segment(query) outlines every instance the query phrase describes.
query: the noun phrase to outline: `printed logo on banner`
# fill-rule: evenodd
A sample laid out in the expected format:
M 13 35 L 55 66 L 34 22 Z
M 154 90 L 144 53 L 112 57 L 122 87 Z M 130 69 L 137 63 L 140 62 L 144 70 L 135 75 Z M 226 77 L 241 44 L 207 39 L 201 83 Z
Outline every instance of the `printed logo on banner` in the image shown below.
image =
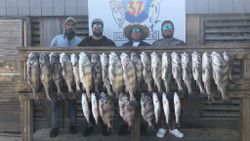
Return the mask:
M 154 30 L 154 26 L 161 21 L 159 20 L 158 20 L 160 9 L 160 1 L 162 0 L 110 0 L 109 3 L 110 7 L 112 11 L 113 18 L 120 29 L 123 29 L 126 25 L 134 23 L 139 23 L 147 26 L 150 28 L 150 32 L 149 36 L 146 40 L 155 40 L 159 38 L 159 30 L 157 31 Z M 123 30 L 122 32 L 117 32 L 113 33 L 113 37 L 115 41 L 123 40 L 127 40 L 126 39 L 123 34 Z

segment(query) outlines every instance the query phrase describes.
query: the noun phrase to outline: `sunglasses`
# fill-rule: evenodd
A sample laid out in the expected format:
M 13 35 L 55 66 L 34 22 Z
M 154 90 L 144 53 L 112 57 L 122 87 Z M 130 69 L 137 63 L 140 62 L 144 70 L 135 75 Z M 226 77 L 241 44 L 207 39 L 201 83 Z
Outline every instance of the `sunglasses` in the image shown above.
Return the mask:
M 94 28 L 103 28 L 103 25 L 98 23 L 94 24 L 91 26 Z
M 131 31 L 131 32 L 136 33 L 140 32 L 142 30 L 138 28 L 133 28 Z
M 173 28 L 174 27 L 170 25 L 169 25 L 162 26 L 162 29 L 165 30 L 172 30 Z

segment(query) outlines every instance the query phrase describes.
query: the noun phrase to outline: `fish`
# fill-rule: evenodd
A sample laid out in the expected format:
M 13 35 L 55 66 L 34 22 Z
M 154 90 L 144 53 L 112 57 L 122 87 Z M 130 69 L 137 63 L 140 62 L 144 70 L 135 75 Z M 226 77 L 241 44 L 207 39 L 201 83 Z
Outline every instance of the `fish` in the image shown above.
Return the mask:
M 61 53 L 60 56 L 60 61 L 62 68 L 62 74 L 63 78 L 65 81 L 68 89 L 69 97 L 73 99 L 75 99 L 76 98 L 75 93 L 74 93 L 72 88 L 73 84 L 74 80 L 73 82 L 74 77 L 73 72 L 73 67 L 71 63 L 70 57 L 66 54 L 65 53 Z
M 148 124 L 148 128 L 152 128 L 153 127 L 153 123 L 152 122 L 154 118 L 154 108 L 153 101 L 151 97 L 151 96 L 148 95 L 144 93 L 142 93 L 141 96 L 140 100 L 141 110 L 141 114 L 143 118 L 147 123 Z
M 171 77 L 171 63 L 170 65 L 171 61 L 169 56 L 165 51 L 162 55 L 162 76 L 161 74 L 162 78 L 165 88 L 165 92 L 168 93 L 170 92 L 170 86 L 169 88 Z
M 122 53 L 120 56 L 121 61 L 123 70 L 123 77 L 125 88 L 125 90 L 129 93 L 130 97 L 130 101 L 131 100 L 135 99 L 135 96 L 134 96 L 136 89 L 137 85 L 136 87 L 137 82 L 136 77 L 136 70 L 134 65 L 130 58 L 126 53 Z
M 141 61 L 140 56 L 139 56 L 134 52 L 132 52 L 131 55 L 131 59 L 134 64 L 136 71 L 137 86 L 137 88 L 138 92 L 141 88 L 143 77 L 142 75 L 143 65 Z
M 154 110 L 155 120 L 156 124 L 159 122 L 161 111 L 160 101 L 158 96 L 156 92 L 153 92 L 153 98 Z
M 110 83 L 115 94 L 117 99 L 119 98 L 119 95 L 120 93 L 123 89 L 124 82 L 123 77 L 123 70 L 121 61 L 117 54 L 113 52 L 112 51 L 109 55 L 109 61 L 108 72 Z
M 27 73 L 26 71 L 27 77 L 27 81 L 32 91 L 33 97 L 35 101 L 39 101 L 39 98 L 37 94 L 40 84 L 40 69 L 38 56 L 34 53 L 30 53 L 26 62 L 27 68 Z
M 162 66 L 160 57 L 159 56 L 156 52 L 152 52 L 154 53 L 151 53 L 151 70 L 153 79 L 155 84 L 156 84 L 158 93 L 161 93 L 162 92 L 161 83 L 162 72 L 160 71 L 162 71 L 161 68 L 162 70 L 161 66 Z
M 193 93 L 192 86 L 192 70 L 191 61 L 188 53 L 185 52 L 181 54 L 181 59 L 182 73 L 182 77 L 183 81 L 187 88 L 188 92 L 188 94 L 192 94 Z
M 100 94 L 99 105 L 99 110 L 100 116 L 102 119 L 105 125 L 107 125 L 108 129 L 108 130 L 113 129 L 112 123 L 114 116 L 114 111 L 115 109 L 114 105 L 114 101 L 111 100 L 110 96 L 103 92 Z
M 182 91 L 181 92 L 183 91 L 182 82 L 182 75 L 181 64 L 181 60 L 179 56 L 176 52 L 172 52 L 170 56 L 171 56 L 172 64 L 172 72 L 173 78 L 174 78 L 176 82 L 178 87 L 178 91 Z
M 90 121 L 90 112 L 88 100 L 87 95 L 86 93 L 82 93 L 82 99 L 81 100 L 82 108 L 84 116 L 85 117 L 88 124 L 88 125 L 92 125 Z
M 87 97 L 89 102 L 91 101 L 91 91 L 93 87 L 93 83 L 92 70 L 92 65 L 90 60 L 86 53 L 82 52 L 80 52 L 79 57 L 79 71 L 80 81 L 82 84 L 82 89 L 85 90 L 86 90 Z
M 198 52 L 194 51 L 192 54 L 192 68 L 193 78 L 196 82 L 199 88 L 200 92 L 200 93 L 204 94 L 205 93 L 204 90 L 202 82 L 202 68 L 201 64 L 202 62 L 201 57 Z
M 128 126 L 131 127 L 137 111 L 138 105 L 137 101 L 134 99 L 132 99 L 125 103 L 124 110 L 123 120 L 128 123 Z
M 57 93 L 60 98 L 63 94 L 61 88 L 63 81 L 62 71 L 62 67 L 59 60 L 59 55 L 53 52 L 52 51 L 49 55 L 51 67 L 52 79 L 57 89 Z
M 124 115 L 124 109 L 125 105 L 129 100 L 129 96 L 123 93 L 120 93 L 119 96 L 118 105 L 119 103 L 119 113 L 122 118 Z
M 152 86 L 152 84 L 151 86 L 153 80 L 151 72 L 151 61 L 148 55 L 144 52 L 143 51 L 140 55 L 142 64 L 143 64 L 143 71 L 142 69 L 143 78 L 147 86 L 147 89 L 149 93 L 153 91 Z
M 91 96 L 91 101 L 92 107 L 91 105 L 92 111 L 92 113 L 95 120 L 95 123 L 98 124 L 99 114 L 99 110 L 97 98 L 95 93 L 92 93 Z
M 211 94 L 211 82 L 212 72 L 211 59 L 210 55 L 206 52 L 205 51 L 202 55 L 202 80 L 204 84 L 205 90 L 208 96 L 208 103 L 214 102 L 215 100 Z
M 165 116 L 166 123 L 169 127 L 170 112 L 170 110 L 169 101 L 167 97 L 167 93 L 163 93 L 162 96 L 162 101 L 164 114 Z
M 103 84 L 107 91 L 107 94 L 111 96 L 113 95 L 111 89 L 110 81 L 109 79 L 108 66 L 109 60 L 108 56 L 104 53 L 103 53 L 100 55 L 101 67 L 102 68 L 101 71 L 102 80 Z
M 177 93 L 175 91 L 174 96 L 174 105 L 175 117 L 175 121 L 177 125 L 180 125 L 180 121 L 181 111 L 181 106 L 180 99 Z
M 51 80 L 52 82 L 51 67 L 50 62 L 48 54 L 44 53 L 41 53 L 39 58 L 40 70 L 41 74 L 40 72 L 40 78 L 45 90 L 45 93 L 48 100 L 50 101 L 52 100 L 50 96 Z
M 229 80 L 232 80 L 233 79 L 232 75 L 233 71 L 233 59 L 230 53 L 226 52 L 223 52 L 223 58 L 226 64 L 226 68 L 225 71 L 228 71 L 228 76 Z
M 100 93 L 100 89 L 102 82 L 102 69 L 99 55 L 95 54 L 91 54 L 92 71 L 92 75 L 94 84 L 93 84 L 95 88 L 95 92 L 99 94 Z
M 215 83 L 217 86 L 218 91 L 220 92 L 222 97 L 222 101 L 226 103 L 230 101 L 230 100 L 227 94 L 226 93 L 226 87 L 228 83 L 228 74 L 226 66 L 226 63 L 223 58 L 219 53 L 213 51 L 211 54 L 212 62 L 212 70 L 213 78 L 215 82 Z
M 80 83 L 79 70 L 79 66 L 78 62 L 79 58 L 78 55 L 77 55 L 74 53 L 72 53 L 70 57 L 72 59 L 70 59 L 72 64 L 73 70 L 74 79 L 76 87 L 76 92 L 79 93 L 81 92 Z

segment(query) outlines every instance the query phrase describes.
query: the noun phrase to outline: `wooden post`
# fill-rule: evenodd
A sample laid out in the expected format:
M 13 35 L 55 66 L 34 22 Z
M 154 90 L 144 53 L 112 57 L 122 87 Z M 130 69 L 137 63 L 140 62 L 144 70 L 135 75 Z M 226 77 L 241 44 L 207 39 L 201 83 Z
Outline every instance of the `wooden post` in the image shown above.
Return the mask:
M 249 135 L 250 131 L 250 97 L 244 97 L 242 98 L 241 113 L 241 141 L 249 141 L 250 137 L 250 133 Z
M 131 134 L 131 141 L 140 141 L 140 112 L 138 112 L 140 111 L 136 112 L 134 122 L 132 125 Z
M 29 98 L 29 96 L 20 95 L 21 112 L 21 127 L 22 141 L 32 141 L 33 139 L 33 109 L 32 102 Z

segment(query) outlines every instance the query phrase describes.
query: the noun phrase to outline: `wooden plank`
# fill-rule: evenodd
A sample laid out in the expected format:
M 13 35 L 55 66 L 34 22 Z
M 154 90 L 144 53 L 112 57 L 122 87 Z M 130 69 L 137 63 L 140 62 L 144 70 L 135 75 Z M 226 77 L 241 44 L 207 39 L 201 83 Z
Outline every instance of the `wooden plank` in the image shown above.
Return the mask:
M 210 22 L 212 21 L 205 22 L 205 27 L 240 27 L 238 26 L 243 27 L 249 27 L 250 25 L 250 21 L 245 21 L 241 20 L 241 21 L 225 22 L 217 22 L 219 21 L 215 22 Z
M 250 117 L 249 119 L 250 115 L 250 97 L 244 97 L 242 98 L 241 113 L 241 139 L 242 137 L 241 141 L 249 141 L 250 137 L 249 130 L 250 132 Z
M 196 0 L 195 4 L 196 6 L 196 13 L 203 14 L 204 13 L 208 13 L 209 11 L 209 0 L 201 0 L 203 1 L 199 0 Z
M 76 9 L 77 5 L 76 0 L 69 0 L 71 1 L 65 0 L 65 16 L 77 15 L 77 7 Z
M 232 28 L 228 29 L 222 28 L 213 28 L 205 29 L 205 33 L 219 33 L 217 34 L 222 33 L 250 33 L 250 26 L 246 28 Z
M 222 13 L 233 13 L 233 0 L 220 0 L 220 6 L 221 10 L 220 8 L 221 12 Z
M 77 3 L 76 7 L 77 13 L 77 15 L 82 16 L 83 15 L 87 15 L 88 13 L 88 5 L 86 0 L 77 0 L 76 3 Z
M 220 13 L 220 1 L 216 0 L 209 0 L 209 13 Z
M 217 41 L 215 40 L 219 41 L 223 40 L 228 41 L 234 41 L 232 40 L 237 41 L 246 40 L 250 40 L 250 35 L 246 36 L 248 35 L 244 36 L 239 36 L 241 35 L 237 36 L 233 37 L 234 36 L 226 36 L 228 35 L 224 36 L 222 35 L 218 36 L 220 35 L 215 36 L 211 36 L 211 34 L 207 35 L 205 37 L 206 40 L 213 40 Z
M 53 11 L 54 15 L 55 16 L 60 16 L 65 15 L 65 0 L 54 0 L 54 4 L 53 7 L 54 13 Z
M 245 13 L 246 11 L 246 0 L 233 0 L 233 12 L 236 13 Z

